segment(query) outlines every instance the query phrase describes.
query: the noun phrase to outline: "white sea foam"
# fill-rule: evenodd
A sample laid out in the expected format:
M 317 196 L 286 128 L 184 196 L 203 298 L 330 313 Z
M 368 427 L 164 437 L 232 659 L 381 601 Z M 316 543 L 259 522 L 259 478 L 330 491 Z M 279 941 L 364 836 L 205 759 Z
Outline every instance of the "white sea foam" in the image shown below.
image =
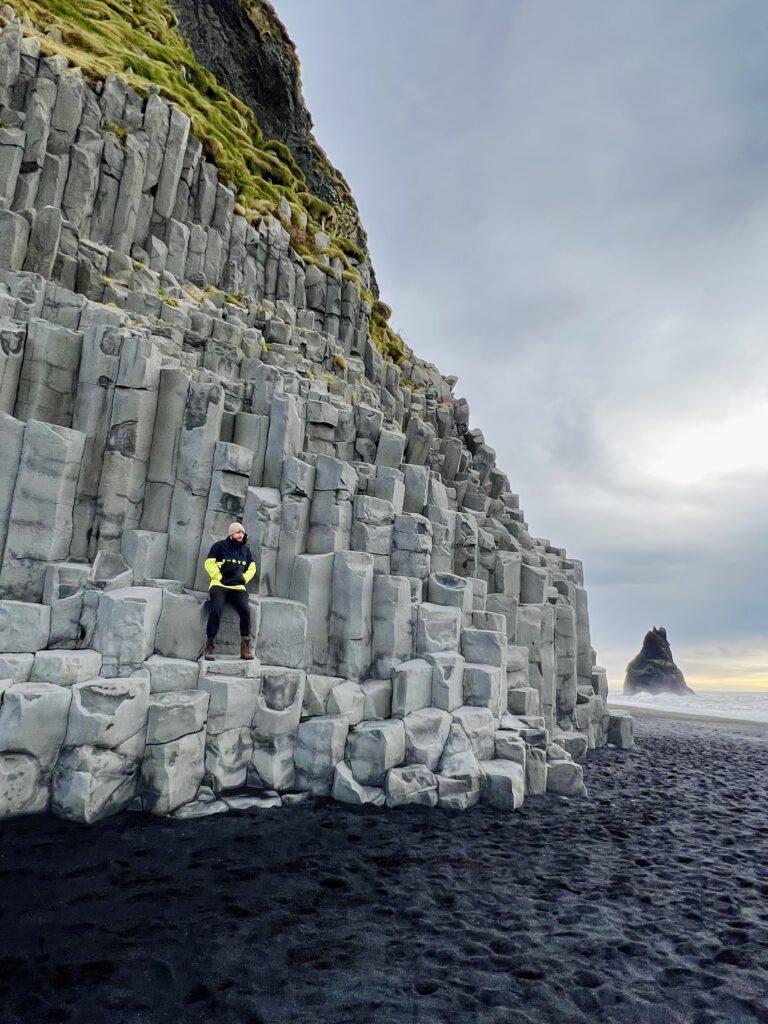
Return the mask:
M 657 694 L 640 693 L 633 696 L 625 696 L 618 692 L 609 692 L 609 706 L 667 711 L 694 715 L 722 720 L 745 720 L 768 723 L 768 691 L 742 692 L 703 691 L 695 695 Z

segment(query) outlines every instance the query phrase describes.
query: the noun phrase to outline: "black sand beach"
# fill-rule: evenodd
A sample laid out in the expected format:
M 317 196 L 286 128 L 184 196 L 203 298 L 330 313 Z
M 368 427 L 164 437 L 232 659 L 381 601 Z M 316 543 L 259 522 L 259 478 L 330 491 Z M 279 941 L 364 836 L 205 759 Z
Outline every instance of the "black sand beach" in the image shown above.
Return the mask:
M 529 800 L 521 812 L 505 817 L 478 807 L 464 816 L 424 811 L 351 811 L 335 803 L 177 823 L 128 814 L 89 829 L 47 819 L 16 819 L 0 826 L 0 1022 L 20 1022 L 212 1022 L 336 1024 L 359 1022 L 504 1022 L 641 1022 L 695 1024 L 768 1020 L 768 733 L 756 729 L 649 718 L 636 721 L 641 748 L 633 755 L 604 750 L 591 757 L 586 770 L 590 798 Z

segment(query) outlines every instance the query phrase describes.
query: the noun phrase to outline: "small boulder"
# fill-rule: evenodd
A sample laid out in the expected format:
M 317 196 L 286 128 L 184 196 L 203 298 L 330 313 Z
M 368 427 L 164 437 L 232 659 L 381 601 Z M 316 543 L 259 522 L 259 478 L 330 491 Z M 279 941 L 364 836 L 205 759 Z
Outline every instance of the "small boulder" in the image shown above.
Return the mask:
M 578 761 L 585 760 L 588 747 L 588 738 L 585 733 L 574 731 L 563 731 L 558 734 L 555 739 L 558 746 L 565 750 L 572 759 Z
M 607 742 L 617 748 L 629 750 L 634 749 L 633 728 L 633 720 L 630 714 L 627 712 L 610 711 L 608 730 Z
M 386 802 L 388 807 L 394 807 L 412 804 L 416 804 L 431 807 L 437 806 L 438 798 L 438 790 L 436 776 L 425 765 L 409 765 L 391 769 L 387 774 L 385 784 Z
M 371 804 L 375 806 L 383 806 L 385 802 L 385 794 L 382 788 L 364 785 L 357 782 L 350 769 L 343 761 L 335 765 L 332 793 L 333 798 L 338 801 L 355 806 L 361 806 L 367 804 Z
M 466 810 L 477 804 L 480 798 L 481 780 L 479 773 L 476 777 L 463 777 L 455 778 L 441 774 L 436 775 L 438 786 L 438 806 L 445 809 L 460 811 Z
M 526 777 L 526 796 L 542 796 L 547 792 L 548 764 L 545 750 L 537 747 L 528 747 L 526 753 L 526 763 L 525 767 Z
M 548 763 L 546 792 L 567 796 L 586 796 L 587 794 L 583 779 L 583 768 L 575 762 L 566 760 L 555 760 Z
M 493 809 L 514 811 L 522 805 L 525 795 L 525 771 L 522 765 L 511 760 L 498 760 L 482 761 L 480 766 L 485 778 L 485 783 L 482 793 L 483 802 L 488 803 Z

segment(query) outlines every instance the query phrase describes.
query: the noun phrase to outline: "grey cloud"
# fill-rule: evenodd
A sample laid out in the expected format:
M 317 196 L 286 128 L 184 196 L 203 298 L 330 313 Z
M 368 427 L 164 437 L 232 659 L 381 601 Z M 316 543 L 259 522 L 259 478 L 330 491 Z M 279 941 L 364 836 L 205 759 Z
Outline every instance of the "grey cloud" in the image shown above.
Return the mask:
M 383 296 L 394 308 L 394 321 L 417 352 L 460 378 L 459 388 L 520 494 L 533 531 L 563 545 L 586 563 L 596 644 L 632 656 L 646 628 L 662 620 L 689 649 L 719 640 L 726 650 L 748 634 L 768 640 L 768 602 L 764 580 L 768 551 L 761 524 L 768 497 L 766 467 L 686 486 L 655 476 L 657 460 L 680 429 L 701 427 L 767 404 L 768 135 L 764 129 L 768 87 L 768 7 L 759 0 L 586 0 L 577 4 L 548 0 L 427 0 L 364 4 L 347 0 L 288 0 L 278 5 L 301 54 L 306 96 L 320 141 L 350 180 L 363 214 Z

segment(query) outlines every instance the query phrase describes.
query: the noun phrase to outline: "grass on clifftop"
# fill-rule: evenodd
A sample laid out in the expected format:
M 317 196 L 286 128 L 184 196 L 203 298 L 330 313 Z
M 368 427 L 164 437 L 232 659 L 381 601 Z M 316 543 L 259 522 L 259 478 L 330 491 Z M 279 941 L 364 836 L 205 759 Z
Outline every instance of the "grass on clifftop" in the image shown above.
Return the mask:
M 331 206 L 309 192 L 302 172 L 286 146 L 275 140 L 265 140 L 250 108 L 218 83 L 214 76 L 198 62 L 185 38 L 177 30 L 176 14 L 160 0 L 11 0 L 11 5 L 21 17 L 27 15 L 38 34 L 45 54 L 61 54 L 73 65 L 81 67 L 86 78 L 93 84 L 110 75 L 121 75 L 143 96 L 153 84 L 191 118 L 194 135 L 203 143 L 207 157 L 215 163 L 224 179 L 236 189 L 237 201 L 250 219 L 275 211 L 281 197 L 305 211 L 311 228 L 330 230 L 336 214 Z M 62 42 L 46 34 L 58 28 Z
M 285 47 L 292 51 L 294 57 L 298 62 L 298 57 L 294 43 L 290 38 L 284 24 L 279 17 L 272 4 L 265 0 L 240 0 L 241 4 L 247 13 L 249 18 L 262 36 L 266 35 L 271 37 Z
M 216 165 L 222 179 L 235 189 L 238 209 L 250 222 L 275 212 L 282 196 L 288 200 L 294 214 L 302 210 L 308 218 L 307 229 L 291 228 L 292 243 L 297 252 L 314 262 L 318 262 L 313 237 L 316 230 L 330 234 L 332 244 L 326 255 L 338 257 L 349 271 L 352 259 L 361 260 L 364 254 L 346 237 L 332 234 L 336 213 L 331 205 L 309 192 L 304 175 L 287 146 L 278 141 L 265 139 L 251 109 L 218 82 L 213 74 L 196 61 L 190 45 L 178 30 L 176 14 L 161 0 L 9 0 L 17 15 L 28 18 L 46 55 L 59 54 L 79 68 L 92 86 L 111 75 L 121 75 L 139 94 L 146 96 L 150 86 L 156 86 L 162 96 L 175 104 L 191 118 L 193 135 L 203 144 L 206 157 Z M 374 306 L 370 334 L 383 355 L 396 362 L 408 352 L 407 347 Z M 293 45 L 271 6 L 259 0 L 246 0 L 249 16 L 258 30 L 270 34 L 293 50 Z M 121 125 L 111 126 L 118 135 L 127 130 Z

